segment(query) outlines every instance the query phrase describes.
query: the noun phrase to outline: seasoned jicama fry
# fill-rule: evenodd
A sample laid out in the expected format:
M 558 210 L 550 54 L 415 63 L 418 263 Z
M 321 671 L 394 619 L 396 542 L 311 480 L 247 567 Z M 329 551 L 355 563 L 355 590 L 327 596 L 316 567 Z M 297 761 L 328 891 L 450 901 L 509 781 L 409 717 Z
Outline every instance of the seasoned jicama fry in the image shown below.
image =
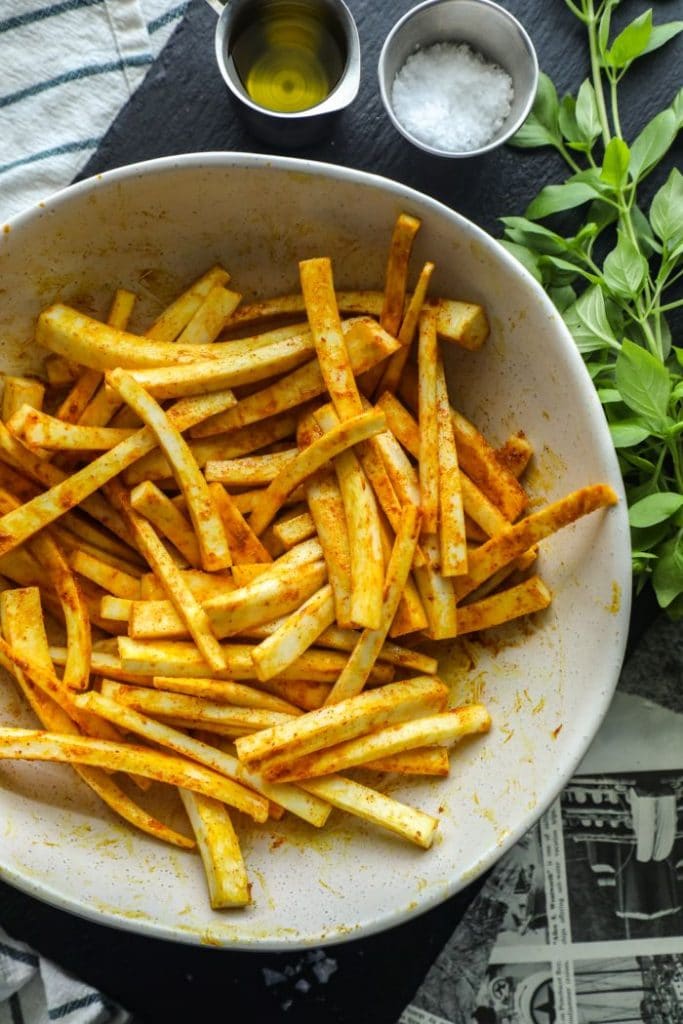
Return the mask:
M 151 684 L 155 689 L 205 698 L 215 701 L 228 703 L 247 708 L 261 708 L 266 710 L 282 712 L 292 715 L 301 713 L 297 706 L 277 696 L 263 691 L 254 687 L 232 681 L 197 677 L 171 677 L 157 676 L 151 678 Z
M 138 600 L 140 596 L 140 580 L 81 550 L 76 550 L 70 558 L 70 565 L 74 571 L 94 582 L 113 595 L 131 600 Z
M 408 266 L 414 240 L 421 225 L 418 219 L 402 212 L 397 218 L 393 228 L 385 276 L 384 296 L 380 316 L 380 325 L 394 336 L 398 336 L 404 311 L 407 287 Z M 384 371 L 384 366 L 378 365 L 363 376 L 361 383 L 362 390 L 369 396 L 373 393 Z
M 385 280 L 384 299 L 380 316 L 380 322 L 383 328 L 393 335 L 397 335 L 402 321 L 407 287 L 408 264 L 414 240 L 421 225 L 418 219 L 402 212 L 396 219 L 392 234 Z
M 229 590 L 235 589 L 236 585 L 230 572 L 216 573 L 206 573 L 200 570 L 188 569 L 181 571 L 182 580 L 195 597 L 201 602 Z M 154 573 L 146 573 L 141 578 L 141 600 L 163 600 L 167 592 Z
M 80 690 L 87 688 L 89 680 L 91 644 L 91 633 L 89 617 L 82 592 L 59 545 L 49 531 L 43 531 L 32 538 L 28 549 L 40 568 L 39 577 L 33 581 L 44 585 L 44 575 L 57 598 L 66 626 L 68 656 L 66 661 L 63 682 L 69 689 Z M 6 512 L 18 506 L 18 500 L 0 487 L 0 512 Z M 0 565 L 6 571 L 8 567 L 0 561 Z
M 262 419 L 284 412 L 318 397 L 325 392 L 325 383 L 317 361 L 315 358 L 274 383 L 240 400 L 234 409 L 208 420 L 201 428 L 197 427 L 192 433 L 192 437 L 206 437 L 252 424 Z M 343 324 L 344 338 L 354 374 L 358 374 L 369 368 L 396 350 L 399 343 L 372 321 L 360 320 Z
M 259 680 L 265 680 L 280 673 L 291 664 L 306 650 L 314 644 L 322 632 L 334 623 L 334 602 L 331 586 L 327 584 L 305 601 L 289 615 L 273 633 L 254 648 L 252 655 Z
M 433 639 L 437 640 L 455 637 L 458 631 L 456 600 L 453 581 L 449 578 L 441 575 L 435 567 L 439 562 L 438 542 L 435 534 L 422 537 L 428 564 L 413 570 L 414 576 L 429 623 L 428 635 Z
M 309 445 L 284 467 L 266 490 L 262 500 L 252 514 L 250 520 L 250 527 L 258 537 L 270 523 L 288 495 L 298 486 L 319 469 L 328 464 L 330 460 L 340 457 L 354 445 L 383 430 L 385 423 L 383 415 L 372 411 L 345 420 L 340 424 L 330 410 L 331 419 L 322 436 Z
M 507 438 L 505 442 L 496 452 L 496 456 L 503 466 L 514 476 L 518 479 L 523 475 L 533 454 L 533 447 L 523 432 L 519 431 Z
M 339 418 L 343 421 L 362 415 L 362 408 L 354 371 L 344 338 L 334 288 L 331 261 L 325 257 L 300 261 L 299 268 L 302 290 L 320 371 Z
M 381 772 L 391 772 L 408 775 L 424 775 L 444 777 L 448 777 L 450 769 L 448 753 L 446 749 L 439 747 L 425 747 L 401 752 L 390 756 L 375 759 L 364 763 L 363 768 Z
M 200 471 L 184 438 L 158 403 L 125 371 L 115 370 L 108 373 L 106 379 L 153 432 L 171 466 L 184 495 L 197 537 L 203 566 L 208 571 L 223 569 L 231 565 L 231 557 L 221 519 L 215 507 L 205 479 Z
M 422 529 L 425 534 L 433 534 L 437 532 L 439 513 L 438 430 L 437 413 L 437 400 L 436 381 L 438 352 L 435 319 L 431 311 L 426 311 L 420 316 L 418 356 L 419 420 L 420 443 L 419 462 L 420 507 L 422 511 Z
M 208 460 L 205 465 L 205 476 L 208 482 L 218 482 L 229 487 L 255 487 L 270 484 L 293 460 L 300 453 L 296 447 L 282 451 L 228 460 Z
M 200 358 L 192 362 L 190 373 L 186 363 L 127 370 L 146 392 L 159 401 L 256 383 L 294 369 L 310 359 L 312 346 L 309 331 L 302 334 L 275 341 L 262 347 L 246 348 L 243 342 L 217 343 L 208 358 Z M 206 353 L 206 347 L 197 347 L 196 352 Z
M 227 284 L 230 279 L 228 272 L 220 266 L 214 266 L 196 281 L 163 311 L 145 333 L 145 337 L 157 341 L 173 342 L 190 321 L 208 295 L 214 287 Z
M 210 460 L 236 459 L 250 454 L 270 444 L 280 442 L 292 436 L 296 430 L 298 416 L 293 412 L 286 412 L 224 434 L 219 434 L 205 440 L 191 441 L 190 447 L 197 463 L 201 468 Z M 157 450 L 144 457 L 127 469 L 124 474 L 126 484 L 133 486 L 146 480 L 157 481 L 167 479 L 172 476 L 171 470 L 162 452 Z
M 389 635 L 394 638 L 428 628 L 428 620 L 419 594 L 413 578 L 409 575 L 404 586 L 397 610 L 390 627 Z M 380 529 L 383 554 L 385 565 L 389 561 L 395 536 L 380 512 Z M 421 564 L 425 561 L 423 556 Z
M 229 751 L 226 740 L 214 735 L 211 739 L 211 744 L 229 758 L 230 768 L 234 771 L 236 779 L 265 796 L 276 804 L 315 827 L 323 827 L 328 818 L 331 810 L 331 804 L 306 792 L 299 787 L 286 784 L 269 783 L 261 777 L 259 773 L 252 770 L 237 759 Z M 201 732 L 197 738 L 202 738 Z
M 495 572 L 551 534 L 568 525 L 583 516 L 616 503 L 618 499 L 613 489 L 609 485 L 597 484 L 579 489 L 532 514 L 491 539 L 471 553 L 467 575 L 455 581 L 455 594 L 458 602 Z
M 480 526 L 486 535 L 492 536 L 505 528 L 509 523 L 496 506 L 460 468 L 459 476 L 465 513 Z M 378 400 L 377 405 L 385 414 L 389 429 L 404 448 L 415 458 L 419 458 L 419 428 L 417 422 L 399 400 L 386 391 Z M 398 467 L 394 472 L 400 472 L 400 463 L 395 463 Z
M 220 596 L 206 600 L 203 607 L 215 635 L 220 638 L 232 636 L 252 627 L 290 613 L 324 584 L 327 574 L 325 564 L 320 560 L 299 567 L 295 578 L 291 579 L 288 573 L 269 573 L 258 577 L 249 584 Z M 180 614 L 168 602 L 162 601 L 134 603 L 129 620 L 129 635 L 136 638 L 181 637 L 187 635 L 187 626 Z
M 412 342 L 417 329 L 421 312 L 425 302 L 426 294 L 434 267 L 433 263 L 427 262 L 423 267 L 403 318 L 398 334 L 398 339 L 402 348 L 388 359 L 377 389 L 377 394 L 381 396 L 385 392 L 393 393 L 398 386 L 406 362 L 409 356 Z
M 214 670 L 221 670 L 225 665 L 223 654 L 206 612 L 185 583 L 181 572 L 158 536 L 153 526 L 132 509 L 129 494 L 118 481 L 110 481 L 108 492 L 122 511 L 134 532 L 137 543 L 167 594 L 169 601 L 186 626 L 200 653 Z
M 92 403 L 93 396 L 102 383 L 103 375 L 98 369 L 85 369 L 74 384 L 71 390 L 58 409 L 56 414 L 59 419 L 72 424 L 81 423 L 86 410 Z M 134 294 L 124 289 L 117 289 L 107 319 L 109 325 L 122 330 L 126 329 L 136 298 Z M 86 426 L 104 426 L 110 417 L 104 422 L 100 423 L 90 422 L 82 423 Z
M 351 607 L 350 612 L 352 624 L 373 629 L 378 627 L 381 615 L 381 601 L 384 573 L 384 562 L 382 550 L 378 510 L 374 494 L 354 453 L 346 449 L 333 460 L 342 496 L 350 546 L 351 584 Z M 336 415 L 330 406 L 316 411 L 315 417 L 323 431 L 331 431 L 338 423 Z
M 268 803 L 266 799 L 214 771 L 180 757 L 159 752 L 147 747 L 82 736 L 74 736 L 34 730 L 0 727 L 0 759 L 44 760 L 88 765 L 133 773 L 176 786 L 180 785 L 220 800 L 245 812 L 256 821 L 265 822 L 268 814 Z M 89 693 L 79 695 L 78 699 L 85 706 L 96 694 Z
M 301 788 L 339 808 L 389 830 L 425 849 L 429 849 L 432 844 L 439 821 L 430 815 L 395 800 L 375 790 L 340 776 L 329 776 L 324 778 L 301 781 Z
M 248 905 L 251 899 L 248 878 L 238 839 L 227 809 L 225 805 L 213 799 L 180 787 L 178 791 L 192 828 L 202 860 L 208 888 L 210 905 L 215 910 L 231 907 L 240 907 Z
M 78 364 L 72 362 L 64 357 L 52 354 L 47 356 L 43 362 L 44 371 L 49 384 L 56 388 L 63 388 L 72 385 L 78 378 L 80 371 Z
M 177 338 L 177 344 L 201 345 L 210 344 L 215 341 L 223 329 L 224 325 L 239 304 L 241 296 L 237 293 L 226 288 L 221 283 L 216 283 Z
M 439 537 L 441 557 L 441 573 L 445 576 L 458 576 L 467 571 L 467 552 L 465 532 L 463 497 L 457 452 L 454 437 L 442 358 L 437 354 L 436 369 L 436 410 L 438 453 L 438 471 Z
M 255 731 L 291 720 L 293 716 L 289 713 L 262 708 L 242 707 L 182 693 L 162 691 L 156 688 L 138 687 L 111 681 L 102 683 L 102 695 L 138 712 L 155 716 L 182 718 L 196 722 L 197 726 L 207 728 L 210 723 L 233 726 Z M 90 710 L 97 710 L 94 705 Z
M 291 781 L 337 773 L 378 758 L 387 757 L 418 747 L 453 743 L 468 735 L 487 732 L 491 724 L 490 715 L 483 705 L 474 703 L 406 722 L 392 724 L 373 732 L 291 761 L 289 765 L 283 764 L 267 775 L 274 781 Z
M 296 516 L 278 521 L 273 526 L 273 532 L 284 548 L 286 550 L 316 535 L 316 527 L 312 515 L 308 512 L 304 512 Z
M 126 681 L 141 676 L 196 676 L 244 680 L 256 680 L 257 676 L 251 655 L 254 646 L 244 643 L 233 643 L 221 645 L 227 668 L 217 672 L 212 671 L 195 646 L 181 641 L 141 641 L 122 636 L 117 638 L 119 654 L 118 660 L 109 655 L 93 655 L 92 672 L 98 672 L 98 658 L 109 666 L 102 673 Z M 335 681 L 347 660 L 344 655 L 335 651 L 310 648 L 278 678 L 330 683 Z M 390 682 L 394 674 L 392 665 L 376 664 L 370 678 L 379 684 Z M 57 661 L 53 650 L 53 660 Z
M 436 677 L 417 677 L 359 694 L 287 722 L 238 739 L 235 743 L 239 759 L 247 763 L 258 762 L 262 771 L 267 775 L 266 764 L 271 767 L 279 756 L 289 760 L 355 737 L 392 723 L 425 716 L 444 709 L 448 694 L 446 686 Z
M 551 603 L 551 594 L 539 576 L 534 576 L 508 589 L 500 591 L 478 601 L 458 607 L 458 633 L 463 634 L 486 629 L 525 615 L 545 609 Z
M 499 508 L 508 521 L 514 522 L 525 509 L 528 502 L 526 494 L 514 475 L 505 468 L 497 457 L 494 449 L 479 431 L 463 415 L 452 408 L 453 428 L 461 466 L 468 475 Z M 408 364 L 401 379 L 400 394 L 411 408 L 417 408 L 418 400 L 417 375 L 412 366 Z
M 488 335 L 488 324 L 485 311 L 481 305 L 443 298 L 427 299 L 426 304 L 436 312 L 438 333 L 442 339 L 453 342 L 468 350 L 479 349 Z M 241 306 L 232 317 L 228 326 L 247 323 L 261 318 L 268 319 L 276 315 L 304 313 L 305 306 L 302 294 L 289 294 L 267 300 Z M 368 314 L 379 317 L 383 308 L 385 293 L 381 291 L 366 290 L 348 291 L 343 290 L 336 293 L 337 305 L 342 314 Z
M 36 587 L 22 590 L 6 591 L 0 595 L 0 612 L 3 634 L 14 650 L 21 655 L 29 655 L 38 666 L 51 673 L 53 669 L 44 628 L 39 592 Z M 134 826 L 162 840 L 183 848 L 194 848 L 193 841 L 165 825 L 143 810 L 120 789 L 104 770 L 80 765 L 73 765 L 75 771 L 88 786 L 117 814 Z M 74 721 L 42 690 L 29 681 L 20 669 L 15 667 L 14 675 L 26 700 L 43 727 L 49 731 L 78 735 L 79 731 Z
M 129 495 L 132 508 L 149 520 L 156 529 L 171 542 L 192 567 L 198 568 L 201 564 L 201 556 L 197 539 L 190 523 L 173 502 L 157 487 L 151 481 L 145 481 L 133 489 Z
M 11 433 L 34 451 L 43 449 L 48 450 L 73 452 L 84 451 L 107 451 L 128 438 L 134 433 L 134 429 L 118 429 L 111 427 L 92 427 L 64 421 L 32 408 L 24 404 L 6 424 Z
M 410 504 L 403 511 L 399 528 L 388 563 L 384 584 L 380 623 L 376 629 L 365 629 L 326 701 L 327 704 L 333 704 L 360 693 L 379 654 L 394 618 L 412 565 L 420 529 L 420 512 Z
M 6 375 L 4 379 L 2 402 L 2 419 L 6 424 L 22 406 L 27 406 L 36 410 L 42 410 L 45 389 L 45 385 L 35 378 L 31 378 Z
M 243 516 L 236 503 L 220 483 L 209 483 L 209 490 L 221 518 L 228 541 L 233 562 L 237 564 L 248 563 L 271 562 L 272 558 Z
M 155 448 L 157 441 L 152 429 L 144 427 L 128 439 L 69 477 L 56 467 L 49 467 L 58 474 L 59 482 L 17 509 L 0 518 L 0 555 L 7 552 L 87 498 L 93 497 L 95 492 L 138 458 Z M 213 414 L 218 408 L 233 405 L 235 400 L 231 392 L 220 393 L 179 401 L 166 415 L 173 427 L 180 431 Z M 0 423 L 0 446 L 2 442 L 3 425 Z M 46 468 L 48 464 L 35 460 Z M 55 480 L 51 472 L 47 477 Z

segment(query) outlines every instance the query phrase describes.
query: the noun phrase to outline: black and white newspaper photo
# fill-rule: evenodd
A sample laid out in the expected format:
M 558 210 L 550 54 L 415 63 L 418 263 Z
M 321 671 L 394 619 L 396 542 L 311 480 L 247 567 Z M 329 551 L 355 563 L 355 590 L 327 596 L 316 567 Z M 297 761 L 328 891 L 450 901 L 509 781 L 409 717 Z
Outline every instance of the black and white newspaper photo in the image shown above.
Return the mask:
M 619 691 L 596 739 L 569 784 L 533 828 L 499 862 L 401 1018 L 400 1024 L 677 1024 L 683 1021 L 683 716 L 631 694 Z

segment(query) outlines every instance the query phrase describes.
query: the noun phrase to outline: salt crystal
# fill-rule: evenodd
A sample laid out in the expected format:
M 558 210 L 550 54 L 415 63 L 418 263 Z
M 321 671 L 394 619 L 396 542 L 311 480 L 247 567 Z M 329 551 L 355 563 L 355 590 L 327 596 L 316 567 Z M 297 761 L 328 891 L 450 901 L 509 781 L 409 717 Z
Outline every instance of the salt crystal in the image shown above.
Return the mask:
M 495 136 L 510 112 L 514 93 L 511 77 L 498 65 L 490 63 L 464 43 L 443 42 L 418 50 L 408 58 L 395 77 L 392 89 L 392 101 L 395 115 L 407 132 L 433 148 L 450 152 L 465 152 L 482 148 Z

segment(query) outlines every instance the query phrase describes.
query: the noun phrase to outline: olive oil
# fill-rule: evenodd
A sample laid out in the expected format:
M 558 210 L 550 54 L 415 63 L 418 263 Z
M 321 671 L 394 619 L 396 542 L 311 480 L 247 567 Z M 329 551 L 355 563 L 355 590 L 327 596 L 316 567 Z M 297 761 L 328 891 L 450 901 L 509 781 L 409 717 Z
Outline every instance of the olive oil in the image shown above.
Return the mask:
M 327 12 L 324 5 L 300 0 L 266 0 L 260 5 L 256 5 L 251 18 L 236 34 L 230 54 L 245 89 L 253 102 L 266 109 L 281 113 L 293 113 L 309 109 L 324 101 L 336 85 L 344 69 L 345 53 L 339 28 Z

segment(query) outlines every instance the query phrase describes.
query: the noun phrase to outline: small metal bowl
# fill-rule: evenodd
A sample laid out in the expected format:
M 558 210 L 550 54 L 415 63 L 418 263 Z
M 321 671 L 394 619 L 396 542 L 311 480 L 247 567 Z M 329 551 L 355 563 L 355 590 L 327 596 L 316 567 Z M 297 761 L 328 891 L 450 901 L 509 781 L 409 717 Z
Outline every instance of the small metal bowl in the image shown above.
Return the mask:
M 359 35 L 353 16 L 343 0 L 306 0 L 308 6 L 326 13 L 344 56 L 344 66 L 339 79 L 325 100 L 312 107 L 296 112 L 281 113 L 261 106 L 251 99 L 240 77 L 232 55 L 232 47 L 235 39 L 247 24 L 263 17 L 264 10 L 273 0 L 208 0 L 209 4 L 220 13 L 215 36 L 215 53 L 220 72 L 236 104 L 252 133 L 266 143 L 293 149 L 317 142 L 331 131 L 339 114 L 350 105 L 357 95 L 360 83 L 361 59 Z
M 477 156 L 493 150 L 512 136 L 526 119 L 535 98 L 538 80 L 538 63 L 534 47 L 525 29 L 509 12 L 490 0 L 427 0 L 402 16 L 386 38 L 379 58 L 378 71 L 380 92 L 384 106 L 394 126 L 412 144 L 431 154 L 454 158 Z M 453 151 L 436 148 L 416 137 L 399 121 L 394 110 L 392 96 L 394 79 L 409 56 L 417 51 L 442 42 L 465 43 L 505 70 L 512 78 L 514 94 L 511 110 L 503 125 L 485 146 L 465 151 Z

